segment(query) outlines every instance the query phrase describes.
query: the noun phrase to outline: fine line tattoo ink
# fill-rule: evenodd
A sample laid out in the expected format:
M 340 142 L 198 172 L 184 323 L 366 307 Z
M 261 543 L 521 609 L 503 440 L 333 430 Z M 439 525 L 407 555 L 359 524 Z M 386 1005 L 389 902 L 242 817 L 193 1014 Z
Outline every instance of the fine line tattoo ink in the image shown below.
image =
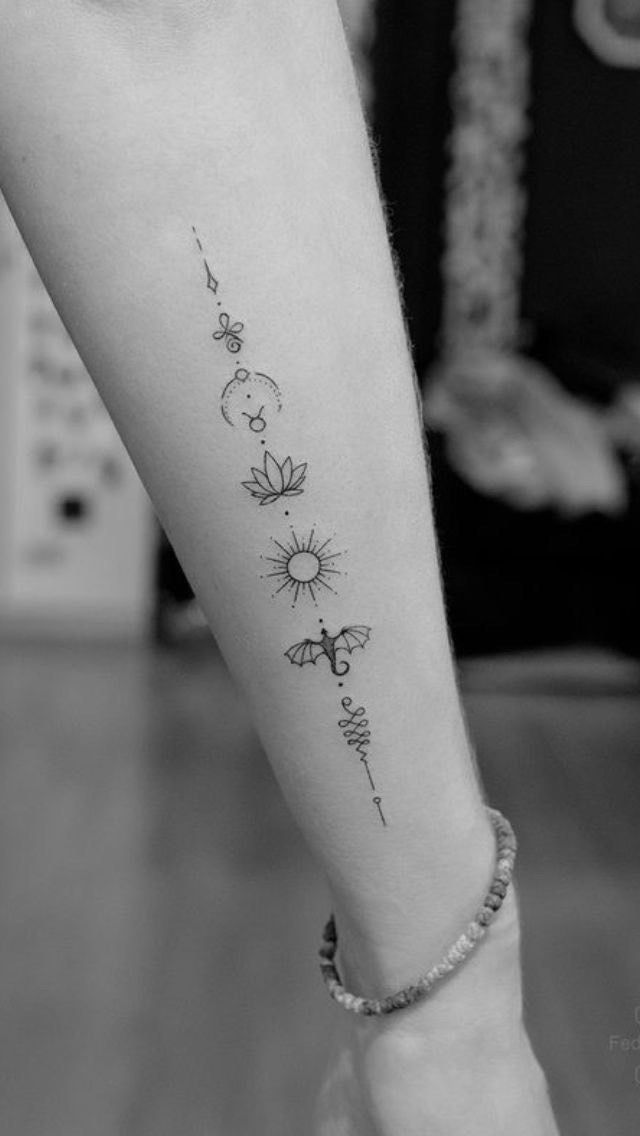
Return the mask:
M 300 496 L 304 491 L 303 487 L 306 479 L 307 462 L 294 466 L 292 459 L 288 457 L 281 463 L 267 450 L 264 454 L 263 468 L 251 467 L 251 473 L 253 477 L 253 481 L 243 481 L 242 485 L 258 502 L 262 506 L 274 503 L 284 497 Z
M 307 638 L 287 649 L 284 653 L 291 663 L 302 667 L 309 663 L 316 665 L 318 658 L 326 657 L 332 673 L 337 676 L 343 676 L 350 672 L 351 664 L 345 659 L 337 660 L 338 652 L 346 652 L 350 654 L 357 648 L 364 648 L 370 640 L 371 628 L 361 625 L 344 627 L 337 635 L 331 636 L 323 627 L 320 639 Z
M 237 365 L 233 375 L 226 383 L 220 393 L 220 413 L 227 425 L 243 431 L 266 449 L 260 451 L 262 464 L 250 466 L 251 478 L 240 483 L 248 495 L 262 507 L 303 495 L 306 491 L 308 463 L 295 463 L 289 454 L 280 461 L 266 445 L 264 435 L 273 419 L 282 411 L 283 402 L 280 387 L 269 374 Z M 271 536 L 272 554 L 260 556 L 266 568 L 261 578 L 269 580 L 275 588 L 271 597 L 284 594 L 294 609 L 299 599 L 310 600 L 317 608 L 319 595 L 338 594 L 333 585 L 338 577 L 348 575 L 335 564 L 346 550 L 334 551 L 332 535 L 323 540 L 317 537 L 315 524 L 305 536 L 291 526 L 289 537 L 281 541 Z M 340 680 L 351 672 L 353 652 L 366 649 L 371 637 L 371 627 L 364 625 L 347 625 L 333 636 L 327 631 L 322 617 L 320 637 L 308 637 L 292 645 L 283 653 L 290 663 L 301 668 L 322 659 L 327 659 L 327 672 Z M 364 706 L 355 706 L 351 697 L 345 695 L 340 704 L 342 713 L 338 725 L 347 744 L 358 756 L 372 794 L 371 799 L 382 825 L 387 827 L 382 797 L 377 790 L 370 762 L 371 729 Z M 217 325 L 210 335 L 214 343 L 239 361 L 245 346 L 245 322 L 232 318 L 226 309 L 217 313 Z M 219 299 L 220 283 L 212 268 L 197 230 L 193 225 L 192 230 L 204 270 L 204 284 L 219 310 L 224 300 Z
M 299 536 L 292 527 L 287 545 L 271 537 L 274 548 L 274 555 L 260 558 L 272 567 L 263 577 L 272 580 L 278 585 L 272 597 L 284 592 L 292 599 L 292 606 L 295 606 L 299 598 L 309 598 L 317 607 L 317 596 L 321 589 L 337 594 L 330 581 L 335 577 L 344 574 L 334 566 L 336 561 L 344 552 L 333 552 L 331 545 L 331 536 L 322 542 L 315 535 L 314 527 L 307 536 Z

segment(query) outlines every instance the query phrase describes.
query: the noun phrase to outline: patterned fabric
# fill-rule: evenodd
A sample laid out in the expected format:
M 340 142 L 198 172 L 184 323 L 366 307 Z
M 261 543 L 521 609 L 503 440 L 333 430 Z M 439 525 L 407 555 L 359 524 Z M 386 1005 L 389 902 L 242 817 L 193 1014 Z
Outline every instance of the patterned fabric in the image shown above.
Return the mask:
M 631 495 L 627 512 L 612 516 L 597 512 L 569 517 L 558 508 L 524 511 L 494 485 L 501 468 L 513 481 L 514 463 L 531 470 L 530 455 L 514 437 L 514 406 L 522 408 L 524 424 L 535 415 L 542 428 L 535 433 L 547 453 L 550 421 L 557 424 L 557 457 L 572 456 L 579 440 L 592 444 L 584 430 L 566 431 L 576 417 L 558 413 L 551 395 L 572 393 L 584 409 L 605 411 L 625 453 L 640 452 L 640 323 L 638 319 L 640 218 L 640 70 L 608 67 L 585 44 L 574 23 L 574 0 L 535 0 L 529 45 L 531 70 L 531 128 L 522 180 L 528 196 L 521 298 L 527 353 L 544 368 L 534 375 L 519 367 L 503 370 L 503 400 L 482 398 L 488 384 L 500 378 L 488 357 L 468 378 L 474 404 L 467 437 L 431 433 L 431 466 L 449 617 L 457 652 L 464 654 L 589 639 L 640 655 L 640 622 L 637 599 L 640 570 L 640 458 L 624 457 Z M 403 281 L 404 304 L 418 375 L 430 375 L 441 341 L 441 285 L 439 268 L 443 252 L 445 151 L 451 132 L 449 92 L 456 61 L 450 48 L 457 4 L 449 0 L 377 0 L 377 36 L 374 44 L 375 136 L 393 240 Z M 451 461 L 452 446 L 460 442 L 468 462 L 472 443 L 494 455 L 502 435 L 501 467 L 482 466 L 495 480 L 485 493 Z M 479 439 L 478 416 L 488 419 L 488 430 Z M 519 481 L 531 502 L 531 479 Z M 585 454 L 585 469 L 597 469 Z
M 448 459 L 456 470 L 474 488 L 524 509 L 553 508 L 571 515 L 596 511 L 615 514 L 625 508 L 627 497 L 625 480 L 612 444 L 612 425 L 609 418 L 563 390 L 553 375 L 518 352 L 526 201 L 523 174 L 523 150 L 528 131 L 527 113 L 530 75 L 528 32 L 533 0 L 458 0 L 455 42 L 457 57 L 452 89 L 453 117 L 446 199 L 446 245 L 443 261 L 444 311 L 440 360 L 425 398 L 425 416 L 429 424 L 446 434 Z
M 443 260 L 445 295 L 443 327 L 443 355 L 468 349 L 515 350 L 518 340 L 522 229 L 526 198 L 520 181 L 522 145 L 526 137 L 529 69 L 526 35 L 532 0 L 460 0 L 455 38 L 457 64 L 453 87 L 454 122 L 450 145 L 451 160 L 446 223 L 447 246 Z

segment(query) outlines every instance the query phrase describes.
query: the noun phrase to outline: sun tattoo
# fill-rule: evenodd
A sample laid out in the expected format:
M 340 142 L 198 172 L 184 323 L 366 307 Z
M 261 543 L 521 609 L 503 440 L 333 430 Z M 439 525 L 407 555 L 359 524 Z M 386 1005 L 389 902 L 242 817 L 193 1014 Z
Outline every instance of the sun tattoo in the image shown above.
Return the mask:
M 335 566 L 335 562 L 343 553 L 333 551 L 331 547 L 331 537 L 322 542 L 316 536 L 313 528 L 307 537 L 299 537 L 292 528 L 288 543 L 284 544 L 272 538 L 272 542 L 275 547 L 274 555 L 261 558 L 273 566 L 271 571 L 265 573 L 265 578 L 273 580 L 277 586 L 273 596 L 286 591 L 292 598 L 292 607 L 296 604 L 299 598 L 310 598 L 317 606 L 317 594 L 324 589 L 337 594 L 331 584 L 331 578 L 342 574 Z

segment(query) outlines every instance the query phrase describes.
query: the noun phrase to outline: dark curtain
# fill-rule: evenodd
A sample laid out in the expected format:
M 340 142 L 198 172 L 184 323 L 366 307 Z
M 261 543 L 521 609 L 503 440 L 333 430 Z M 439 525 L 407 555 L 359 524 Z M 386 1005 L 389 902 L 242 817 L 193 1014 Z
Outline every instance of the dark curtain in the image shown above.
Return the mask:
M 529 207 L 526 230 L 523 317 L 530 353 L 545 363 L 568 389 L 596 402 L 607 403 L 621 382 L 640 375 L 640 71 L 615 69 L 599 61 L 574 31 L 571 0 L 537 0 L 531 35 L 533 67 L 532 133 L 528 150 L 527 176 Z M 631 503 L 625 516 L 615 519 L 592 515 L 568 522 L 548 512 L 522 513 L 478 495 L 447 467 L 441 438 L 431 438 L 436 517 L 442 548 L 446 593 L 454 641 L 460 654 L 580 641 L 599 642 L 640 654 L 640 608 L 637 597 L 640 562 L 640 496 L 637 463 L 627 463 Z M 437 352 L 441 302 L 440 272 L 446 142 L 450 121 L 448 89 L 453 63 L 451 36 L 455 6 L 451 0 L 378 0 L 378 28 L 373 60 L 376 92 L 373 124 L 393 240 L 404 285 L 405 305 L 418 373 L 423 376 Z

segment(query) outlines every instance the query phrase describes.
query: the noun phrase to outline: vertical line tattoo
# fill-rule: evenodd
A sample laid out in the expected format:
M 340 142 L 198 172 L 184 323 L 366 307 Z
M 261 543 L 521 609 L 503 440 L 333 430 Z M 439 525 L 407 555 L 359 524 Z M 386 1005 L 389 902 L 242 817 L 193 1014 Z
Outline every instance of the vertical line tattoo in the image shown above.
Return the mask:
M 192 226 L 192 231 L 194 235 L 198 249 L 201 254 L 205 270 L 206 280 L 206 288 L 216 296 L 218 290 L 219 282 L 213 273 L 211 269 L 205 253 L 203 245 L 195 226 Z
M 291 599 L 294 608 L 299 598 L 309 598 L 318 607 L 317 598 L 324 590 L 336 594 L 331 578 L 346 574 L 334 565 L 344 553 L 332 550 L 332 536 L 321 542 L 313 527 L 307 536 L 300 535 L 291 527 L 289 539 L 281 542 L 272 537 L 273 555 L 260 557 L 270 568 L 263 576 L 275 584 L 274 596 L 283 593 Z M 252 434 L 259 435 L 266 431 L 269 417 L 282 411 L 282 398 L 279 386 L 269 375 L 238 365 L 233 376 L 225 385 L 220 396 L 220 411 L 227 424 L 233 428 L 244 425 Z M 351 661 L 343 657 L 368 646 L 372 628 L 364 625 L 345 626 L 336 635 L 330 635 L 320 618 L 322 627 L 320 638 L 307 638 L 288 648 L 284 653 L 291 663 L 301 668 L 308 663 L 315 664 L 319 658 L 326 658 L 332 674 L 341 680 L 351 671 Z M 290 456 L 279 462 L 269 450 L 265 448 L 262 467 L 251 466 L 252 480 L 242 481 L 242 486 L 262 506 L 303 494 L 307 471 L 307 462 L 295 466 Z M 348 746 L 354 750 L 364 770 L 381 823 L 387 827 L 382 798 L 377 789 L 370 763 L 371 730 L 364 706 L 354 706 L 352 698 L 345 696 L 340 703 L 343 716 L 339 717 L 338 725 Z M 218 327 L 211 334 L 213 340 L 239 359 L 244 345 L 245 322 L 232 319 L 228 311 L 218 311 Z M 220 283 L 212 269 L 196 227 L 192 226 L 193 235 L 204 267 L 206 288 L 214 298 L 218 296 Z M 217 308 L 222 308 L 222 300 L 216 299 Z

